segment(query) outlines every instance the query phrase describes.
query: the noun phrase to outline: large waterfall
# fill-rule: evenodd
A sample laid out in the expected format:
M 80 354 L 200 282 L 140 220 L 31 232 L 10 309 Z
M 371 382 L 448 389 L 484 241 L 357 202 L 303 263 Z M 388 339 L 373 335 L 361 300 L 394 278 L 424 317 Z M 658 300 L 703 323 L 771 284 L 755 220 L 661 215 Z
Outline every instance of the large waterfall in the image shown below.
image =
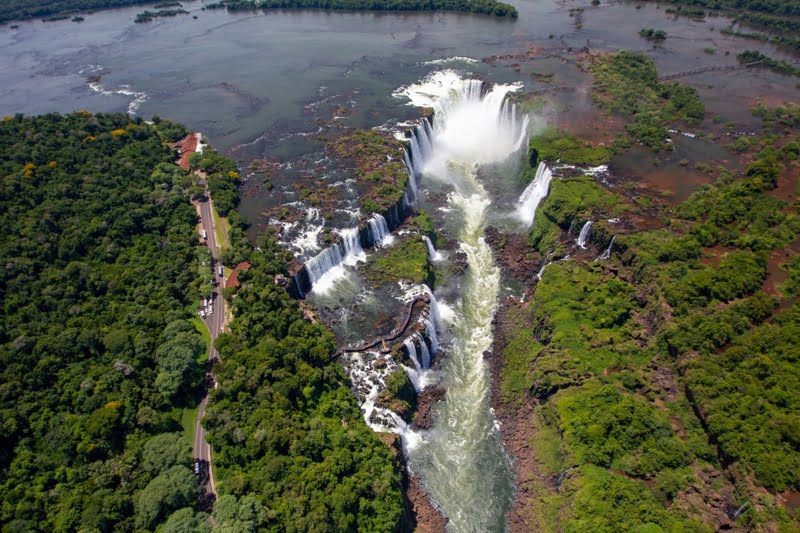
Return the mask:
M 445 402 L 441 404 L 433 429 L 423 434 L 407 451 L 411 471 L 421 478 L 432 499 L 450 521 L 451 531 L 504 531 L 504 515 L 513 496 L 513 484 L 507 457 L 500 441 L 490 406 L 490 382 L 483 356 L 492 343 L 492 319 L 496 310 L 501 276 L 484 237 L 489 197 L 477 176 L 478 167 L 487 163 L 502 162 L 526 147 L 528 115 L 519 116 L 515 105 L 509 102 L 508 95 L 518 89 L 519 85 L 494 85 L 487 88 L 481 81 L 462 78 L 453 71 L 436 72 L 421 83 L 404 88 L 397 93 L 415 105 L 434 108 L 433 128 L 426 119 L 413 133 L 407 163 L 411 174 L 422 184 L 428 179 L 451 185 L 447 206 L 453 216 L 459 217 L 459 247 L 466 253 L 468 265 L 460 299 L 452 312 L 452 340 L 441 366 L 443 384 L 447 391 Z M 425 322 L 427 334 L 436 350 L 435 320 Z

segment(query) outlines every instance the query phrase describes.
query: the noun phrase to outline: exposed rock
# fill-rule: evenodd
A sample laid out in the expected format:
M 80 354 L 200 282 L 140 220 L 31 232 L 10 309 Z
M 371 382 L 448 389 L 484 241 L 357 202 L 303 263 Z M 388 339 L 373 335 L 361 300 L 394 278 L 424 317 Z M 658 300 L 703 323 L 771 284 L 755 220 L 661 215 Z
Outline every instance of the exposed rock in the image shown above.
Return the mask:
M 492 249 L 504 276 L 523 281 L 529 280 L 537 274 L 542 257 L 526 242 L 524 234 L 507 234 L 496 228 L 490 226 L 486 230 L 486 241 Z
M 443 401 L 446 393 L 445 389 L 439 386 L 432 386 L 424 389 L 418 394 L 417 401 L 417 411 L 413 421 L 416 428 L 426 430 L 431 428 L 435 412 L 434 407 L 441 401 Z
M 439 533 L 444 532 L 449 521 L 442 514 L 431 502 L 427 492 L 418 478 L 410 475 L 406 492 L 412 512 L 416 518 L 416 527 L 415 531 L 419 533 Z

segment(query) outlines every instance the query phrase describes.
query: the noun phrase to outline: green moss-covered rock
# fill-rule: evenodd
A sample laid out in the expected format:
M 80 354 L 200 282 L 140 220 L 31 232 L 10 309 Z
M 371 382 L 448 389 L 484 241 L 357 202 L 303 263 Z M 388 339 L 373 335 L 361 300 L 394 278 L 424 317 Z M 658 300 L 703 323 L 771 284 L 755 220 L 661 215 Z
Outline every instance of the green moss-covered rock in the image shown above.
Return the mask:
M 530 233 L 530 244 L 542 254 L 554 251 L 562 230 L 568 231 L 571 226 L 579 228 L 584 222 L 593 218 L 600 213 L 611 216 L 618 216 L 631 208 L 620 196 L 610 193 L 588 176 L 582 176 L 577 178 L 563 179 L 553 179 L 548 196 L 538 208 Z
M 557 130 L 550 130 L 530 140 L 531 164 L 533 168 L 539 161 L 548 160 L 552 161 L 559 160 L 565 163 L 579 165 L 589 165 L 596 166 L 608 163 L 613 155 L 613 150 L 606 146 L 592 146 L 589 142 L 577 139 Z
M 434 272 L 429 261 L 427 247 L 419 235 L 410 235 L 403 238 L 392 246 L 369 256 L 366 264 L 362 267 L 361 272 L 369 282 L 377 285 L 405 280 L 417 283 L 426 283 L 433 287 L 434 277 Z
M 386 378 L 386 387 L 381 393 L 378 398 L 378 403 L 383 407 L 387 408 L 396 413 L 405 420 L 410 422 L 413 413 L 416 409 L 416 392 L 411 381 L 405 371 L 401 369 L 397 369 Z

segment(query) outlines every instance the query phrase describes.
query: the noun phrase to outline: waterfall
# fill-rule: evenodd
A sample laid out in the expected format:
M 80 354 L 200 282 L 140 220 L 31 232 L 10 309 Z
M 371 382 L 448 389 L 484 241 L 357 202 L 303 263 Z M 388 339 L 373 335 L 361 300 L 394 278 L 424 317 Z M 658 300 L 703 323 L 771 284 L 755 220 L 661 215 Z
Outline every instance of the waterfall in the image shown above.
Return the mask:
M 391 234 L 386 219 L 382 214 L 374 213 L 368 221 L 370 239 L 373 246 L 386 246 L 390 245 L 394 242 L 394 238 Z
M 407 337 L 404 341 L 404 345 L 407 351 L 409 357 L 414 364 L 415 368 L 419 371 L 423 367 L 421 367 L 418 359 L 413 337 Z
M 489 86 L 479 80 L 465 79 L 453 70 L 433 72 L 421 82 L 400 89 L 394 94 L 419 107 L 434 108 L 433 120 L 423 120 L 411 133 L 407 165 L 419 184 L 429 180 L 438 182 L 448 189 L 447 208 L 454 218 L 460 250 L 465 254 L 468 267 L 458 290 L 458 301 L 446 307 L 448 341 L 446 346 L 440 346 L 439 334 L 444 332 L 440 317 L 445 311 L 430 293 L 430 316 L 421 320 L 424 330 L 419 348 L 423 370 L 437 350 L 447 350 L 438 372 L 447 388 L 447 400 L 439 405 L 432 429 L 407 452 L 409 467 L 418 475 L 435 504 L 449 520 L 450 531 L 502 531 L 506 529 L 505 514 L 514 496 L 513 478 L 490 405 L 490 381 L 483 353 L 492 346 L 492 323 L 500 292 L 500 272 L 484 236 L 491 199 L 477 174 L 480 166 L 512 160 L 526 148 L 529 119 L 507 96 L 521 88 L 521 84 L 497 84 Z
M 436 329 L 432 322 L 428 319 L 424 319 L 423 323 L 425 327 L 427 337 L 431 344 L 431 354 L 434 355 L 438 352 L 438 339 Z
M 540 202 L 547 196 L 552 178 L 552 173 L 545 163 L 541 162 L 538 167 L 534 178 L 521 195 L 518 201 L 515 215 L 529 227 L 533 222 L 536 210 Z
M 418 393 L 422 390 L 422 386 L 420 372 L 418 369 L 412 368 L 402 364 L 398 365 L 404 370 L 412 383 L 414 390 Z
M 546 267 L 546 266 L 550 264 L 551 263 L 546 260 L 548 259 L 545 259 L 542 264 L 536 276 L 537 280 L 541 280 Z
M 304 263 L 313 287 L 325 274 L 335 267 L 341 264 L 343 260 L 338 244 L 325 249 L 316 256 Z
M 346 273 L 342 265 L 354 266 L 359 261 L 365 261 L 366 257 L 361 246 L 358 227 L 341 230 L 339 234 L 342 241 L 325 249 L 316 256 L 308 260 L 305 264 L 312 290 L 324 293 L 330 289 L 338 279 Z
M 577 240 L 577 245 L 582 249 L 586 249 L 588 240 L 593 222 L 588 220 L 583 226 L 580 232 L 579 236 Z
M 435 262 L 440 262 L 443 258 L 442 254 L 436 250 L 433 244 L 428 236 L 424 235 L 423 234 L 422 239 L 425 243 L 428 250 L 428 254 L 430 261 Z
M 424 338 L 420 335 L 416 334 L 420 344 L 420 349 L 422 357 L 422 368 L 429 368 L 431 361 L 431 354 L 427 345 Z
M 613 235 L 611 240 L 607 248 L 603 251 L 601 255 L 595 259 L 596 261 L 601 260 L 606 260 L 610 258 L 611 253 L 612 249 L 616 236 L 617 235 Z

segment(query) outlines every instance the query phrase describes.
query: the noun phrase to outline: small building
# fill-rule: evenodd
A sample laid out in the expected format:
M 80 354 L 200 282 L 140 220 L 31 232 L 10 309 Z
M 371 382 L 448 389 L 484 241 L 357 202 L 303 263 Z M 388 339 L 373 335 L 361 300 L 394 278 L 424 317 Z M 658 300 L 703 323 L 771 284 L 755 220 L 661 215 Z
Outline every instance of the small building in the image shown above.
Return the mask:
M 236 265 L 236 266 L 232 271 L 225 284 L 225 288 L 232 287 L 239 287 L 238 274 L 241 271 L 245 271 L 251 269 L 251 265 L 248 261 L 244 261 Z

